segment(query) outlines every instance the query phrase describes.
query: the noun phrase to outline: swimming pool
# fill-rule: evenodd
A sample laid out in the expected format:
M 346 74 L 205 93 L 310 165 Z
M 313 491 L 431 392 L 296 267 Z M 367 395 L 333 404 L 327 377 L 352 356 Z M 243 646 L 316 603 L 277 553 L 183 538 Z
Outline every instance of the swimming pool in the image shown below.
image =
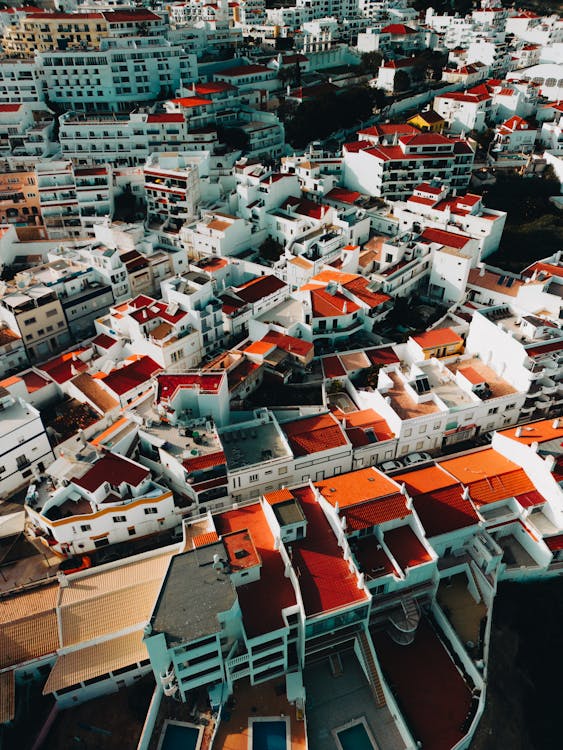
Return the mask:
M 346 729 L 338 730 L 337 734 L 342 750 L 376 750 L 373 743 L 363 722 L 360 722 Z
M 252 721 L 252 750 L 286 750 L 287 746 L 287 726 L 285 721 L 273 720 L 268 720 L 264 721 Z
M 188 724 L 179 722 L 167 721 L 163 729 L 159 743 L 158 750 L 198 750 L 201 744 L 200 737 L 203 732 L 203 728 Z

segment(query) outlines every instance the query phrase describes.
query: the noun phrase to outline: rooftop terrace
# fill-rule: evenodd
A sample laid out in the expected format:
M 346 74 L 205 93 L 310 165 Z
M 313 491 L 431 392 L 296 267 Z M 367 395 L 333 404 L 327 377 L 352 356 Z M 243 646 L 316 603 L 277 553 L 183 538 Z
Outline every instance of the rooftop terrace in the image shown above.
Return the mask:
M 489 389 L 490 395 L 486 396 L 479 392 L 479 396 L 484 400 L 500 397 L 512 394 L 517 392 L 507 381 L 495 373 L 495 371 L 484 363 L 481 359 L 474 357 L 475 358 L 465 359 L 447 366 L 454 375 L 459 371 L 473 384 L 484 382 L 488 385 Z
M 265 423 L 254 423 L 249 426 L 232 427 L 220 431 L 219 435 L 229 470 L 234 471 L 266 461 L 290 457 L 291 453 L 276 424 L 272 421 Z
M 432 400 L 427 400 L 421 403 L 416 402 L 407 391 L 403 382 L 397 373 L 393 372 L 388 373 L 392 383 L 391 387 L 385 391 L 385 395 L 391 399 L 391 406 L 400 417 L 405 420 L 416 418 L 441 412 L 439 406 Z

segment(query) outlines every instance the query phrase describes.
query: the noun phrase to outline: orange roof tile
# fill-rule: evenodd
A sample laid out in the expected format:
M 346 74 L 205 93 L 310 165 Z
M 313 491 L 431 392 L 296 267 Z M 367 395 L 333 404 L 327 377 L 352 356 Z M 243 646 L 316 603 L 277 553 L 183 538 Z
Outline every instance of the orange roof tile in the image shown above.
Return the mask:
M 282 424 L 282 428 L 288 439 L 291 449 L 296 456 L 302 456 L 327 450 L 341 446 L 347 446 L 348 442 L 339 424 L 331 414 L 323 414 Z
M 400 484 L 405 482 L 408 492 L 413 496 L 428 493 L 457 484 L 457 480 L 439 466 L 435 465 L 394 475 L 394 480 Z
M 516 471 L 508 472 L 498 476 L 489 477 L 469 484 L 469 491 L 472 500 L 479 504 L 487 504 L 492 503 L 534 491 L 535 487 L 523 469 L 517 469 Z
M 221 539 L 224 545 L 231 568 L 234 571 L 242 570 L 262 564 L 261 558 L 254 544 L 251 533 L 246 528 L 223 535 Z
M 500 434 L 524 444 L 529 445 L 535 442 L 540 443 L 546 442 L 555 439 L 563 438 L 563 419 L 560 419 L 558 427 L 554 427 L 554 419 L 548 419 L 524 425 L 518 428 L 511 428 L 500 432 Z M 520 436 L 516 435 L 516 430 L 520 430 Z
M 463 339 L 450 328 L 446 327 L 427 331 L 418 335 L 412 337 L 415 342 L 424 349 L 426 349 L 463 343 Z
M 382 473 L 371 467 L 328 478 L 315 482 L 314 485 L 323 497 L 333 506 L 338 502 L 339 508 L 344 508 L 391 495 L 398 491 L 398 485 Z
M 490 448 L 482 451 L 477 451 L 452 459 L 448 459 L 439 462 L 440 467 L 447 471 L 458 480 L 467 485 L 479 480 L 498 476 L 513 471 L 518 470 L 520 467 L 493 449 Z
M 264 499 L 271 505 L 274 505 L 281 502 L 285 502 L 289 500 L 293 500 L 295 498 L 288 488 L 281 488 L 281 489 L 270 492 L 264 495 Z
M 258 355 L 264 355 L 270 352 L 275 348 L 274 344 L 263 341 L 254 341 L 242 350 L 246 353 Z
M 411 514 L 411 510 L 406 507 L 406 498 L 399 492 L 395 492 L 394 494 L 365 502 L 345 508 L 342 514 L 346 519 L 347 527 L 348 532 L 369 528 L 383 523 L 389 521 L 405 517 Z
M 385 532 L 384 539 L 392 555 L 404 572 L 407 569 L 430 561 L 431 557 L 410 526 L 406 525 Z
M 219 540 L 218 534 L 214 531 L 211 531 L 194 536 L 192 540 L 195 548 L 203 547 L 216 542 Z

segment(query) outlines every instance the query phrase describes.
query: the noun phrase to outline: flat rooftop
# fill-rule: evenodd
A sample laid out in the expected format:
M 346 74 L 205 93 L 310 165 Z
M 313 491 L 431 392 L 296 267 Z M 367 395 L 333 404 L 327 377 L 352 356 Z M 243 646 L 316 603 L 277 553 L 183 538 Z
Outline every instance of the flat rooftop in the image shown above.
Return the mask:
M 217 553 L 221 558 L 225 558 L 225 547 L 220 541 L 172 557 L 152 618 L 153 633 L 165 633 L 168 643 L 177 643 L 188 642 L 220 631 L 217 615 L 230 609 L 236 600 L 236 593 L 228 574 L 217 570 L 213 566 L 213 557 Z
M 482 378 L 482 382 L 486 382 L 490 390 L 490 395 L 487 399 L 480 397 L 485 400 L 512 394 L 518 392 L 509 383 L 497 374 L 479 358 L 471 358 L 449 365 L 448 369 L 454 374 L 459 370 L 471 377 L 475 376 L 476 379 Z
M 248 466 L 252 466 L 270 460 L 281 458 L 289 458 L 291 453 L 282 437 L 278 428 L 272 421 L 265 424 L 253 424 L 249 426 L 243 426 L 222 430 L 219 435 L 226 458 L 229 470 L 234 471 Z
M 391 406 L 402 419 L 406 420 L 441 412 L 439 406 L 432 400 L 425 401 L 421 403 L 417 403 L 406 390 L 404 384 L 395 372 L 387 373 L 392 381 L 392 386 L 383 394 L 391 399 Z
M 385 677 L 392 688 L 415 740 L 421 742 L 425 750 L 448 750 L 458 743 L 469 729 L 468 717 L 472 716 L 472 697 L 470 688 L 466 683 L 432 624 L 424 617 L 420 623 L 413 643 L 406 647 L 394 643 L 384 631 L 371 632 Z
M 470 395 L 457 384 L 454 379 L 449 376 L 449 372 L 442 372 L 437 364 L 431 363 L 419 365 L 423 372 L 427 375 L 431 389 L 445 404 L 448 408 L 463 406 L 468 406 L 474 403 Z

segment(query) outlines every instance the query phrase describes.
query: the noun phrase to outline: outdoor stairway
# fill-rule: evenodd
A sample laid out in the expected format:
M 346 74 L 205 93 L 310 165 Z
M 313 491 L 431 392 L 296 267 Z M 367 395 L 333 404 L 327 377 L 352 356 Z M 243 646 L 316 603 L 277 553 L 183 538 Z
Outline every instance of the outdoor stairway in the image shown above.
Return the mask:
M 392 640 L 399 645 L 408 645 L 414 641 L 414 637 L 420 621 L 420 612 L 417 602 L 412 598 L 401 600 L 401 606 L 393 610 L 389 615 L 389 626 L 387 631 Z
M 384 707 L 386 704 L 386 700 L 381 683 L 379 671 L 374 658 L 371 642 L 368 638 L 366 632 L 361 632 L 358 636 L 358 640 L 361 652 L 365 662 L 369 676 L 369 683 L 376 702 L 377 707 Z

